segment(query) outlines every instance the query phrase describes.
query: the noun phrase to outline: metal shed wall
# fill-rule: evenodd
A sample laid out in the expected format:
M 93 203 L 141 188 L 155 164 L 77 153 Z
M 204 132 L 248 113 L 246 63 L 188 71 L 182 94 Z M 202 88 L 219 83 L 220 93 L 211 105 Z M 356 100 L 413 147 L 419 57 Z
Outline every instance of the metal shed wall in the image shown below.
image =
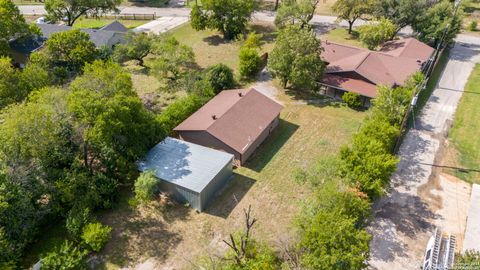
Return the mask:
M 232 162 L 228 163 L 210 182 L 204 189 L 200 194 L 200 201 L 201 209 L 197 209 L 202 212 L 208 205 L 216 196 L 219 191 L 228 184 L 228 183 L 233 177 L 233 158 Z
M 169 194 L 177 201 L 184 204 L 189 203 L 192 208 L 202 211 L 202 206 L 200 202 L 200 194 L 196 192 L 175 184 L 161 179 L 159 179 L 160 181 L 159 187 L 161 191 L 165 192 Z

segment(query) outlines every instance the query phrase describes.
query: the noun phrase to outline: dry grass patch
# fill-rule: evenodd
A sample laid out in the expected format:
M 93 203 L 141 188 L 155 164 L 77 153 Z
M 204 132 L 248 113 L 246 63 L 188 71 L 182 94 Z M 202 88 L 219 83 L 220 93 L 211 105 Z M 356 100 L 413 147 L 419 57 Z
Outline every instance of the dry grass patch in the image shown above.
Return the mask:
M 219 63 L 224 63 L 235 71 L 238 72 L 239 60 L 239 51 L 243 41 L 225 41 L 220 32 L 209 30 L 199 31 L 195 31 L 189 24 L 185 24 L 169 32 L 181 43 L 192 47 L 195 54 L 195 58 L 198 65 L 203 68 Z M 274 40 L 276 36 L 276 30 L 272 25 L 265 23 L 257 23 L 250 26 L 251 30 L 263 35 L 261 52 L 270 52 L 273 48 Z

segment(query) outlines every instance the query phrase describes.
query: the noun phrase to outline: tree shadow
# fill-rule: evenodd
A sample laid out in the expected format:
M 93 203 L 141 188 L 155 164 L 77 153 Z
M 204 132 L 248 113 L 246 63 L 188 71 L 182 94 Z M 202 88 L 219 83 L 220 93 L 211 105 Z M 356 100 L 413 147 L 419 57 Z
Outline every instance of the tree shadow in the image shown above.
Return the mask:
M 299 126 L 293 123 L 287 121 L 281 118 L 277 127 L 270 135 L 260 146 L 243 166 L 255 171 L 260 172 L 271 160 L 282 147 L 297 130 Z
M 254 24 L 251 26 L 251 30 L 257 33 L 262 35 L 262 36 L 260 40 L 261 43 L 260 46 L 270 43 L 274 42 L 276 39 L 278 34 L 275 27 L 273 25 L 265 24 Z
M 89 263 L 94 266 L 93 269 L 107 269 L 107 262 L 115 265 L 119 267 L 128 267 L 133 262 L 137 262 L 139 259 L 151 257 L 157 261 L 161 262 L 166 260 L 170 250 L 175 248 L 182 239 L 182 236 L 168 229 L 168 224 L 174 220 L 186 220 L 192 210 L 187 208 L 182 205 L 174 204 L 163 209 L 157 209 L 153 207 L 142 208 L 130 206 L 128 200 L 134 196 L 131 187 L 124 187 L 120 193 L 120 199 L 116 207 L 110 210 L 105 210 L 99 214 L 98 218 L 102 223 L 112 227 L 111 239 L 102 251 L 94 255 Z
M 223 44 L 227 44 L 231 42 L 231 41 L 225 39 L 219 35 L 211 35 L 213 36 L 209 36 L 202 39 L 205 42 L 209 45 L 212 46 L 218 46 Z
M 229 217 L 231 213 L 251 188 L 255 184 L 256 180 L 240 174 L 234 173 L 232 179 L 229 184 L 220 191 L 219 192 L 217 197 L 213 198 L 210 204 L 204 213 L 215 216 L 225 219 Z

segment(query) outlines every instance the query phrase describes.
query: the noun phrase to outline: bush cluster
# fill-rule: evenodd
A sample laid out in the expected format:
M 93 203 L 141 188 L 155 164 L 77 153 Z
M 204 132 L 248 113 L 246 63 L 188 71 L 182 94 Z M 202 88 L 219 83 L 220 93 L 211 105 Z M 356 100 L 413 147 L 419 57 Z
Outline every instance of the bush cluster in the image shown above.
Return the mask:
M 397 139 L 400 134 L 400 130 L 403 118 L 407 112 L 408 106 L 418 82 L 422 80 L 422 76 L 416 75 L 409 80 L 405 87 L 399 87 L 392 89 L 385 87 L 378 87 L 379 96 L 373 100 L 372 114 L 369 118 L 365 120 L 363 125 L 359 132 L 354 136 L 352 144 L 341 148 L 340 155 L 342 162 L 340 171 L 342 176 L 350 180 L 352 184 L 368 195 L 373 200 L 381 196 L 389 182 L 391 176 L 395 171 L 398 160 L 394 155 L 394 146 Z
M 110 234 L 111 230 L 111 227 L 102 224 L 98 222 L 93 223 L 89 223 L 83 228 L 83 232 L 81 237 L 84 243 L 92 250 L 97 252 L 101 250 L 104 246 L 111 238 Z

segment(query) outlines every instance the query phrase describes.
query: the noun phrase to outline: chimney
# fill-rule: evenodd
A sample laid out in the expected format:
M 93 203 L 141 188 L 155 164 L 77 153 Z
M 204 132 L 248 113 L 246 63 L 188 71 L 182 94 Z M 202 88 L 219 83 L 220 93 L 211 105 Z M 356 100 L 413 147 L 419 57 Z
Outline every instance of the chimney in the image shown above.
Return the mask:
M 242 92 L 238 92 L 238 96 L 241 97 L 243 96 Z
M 217 119 L 217 116 L 216 115 L 212 115 L 212 119 L 215 120 Z

